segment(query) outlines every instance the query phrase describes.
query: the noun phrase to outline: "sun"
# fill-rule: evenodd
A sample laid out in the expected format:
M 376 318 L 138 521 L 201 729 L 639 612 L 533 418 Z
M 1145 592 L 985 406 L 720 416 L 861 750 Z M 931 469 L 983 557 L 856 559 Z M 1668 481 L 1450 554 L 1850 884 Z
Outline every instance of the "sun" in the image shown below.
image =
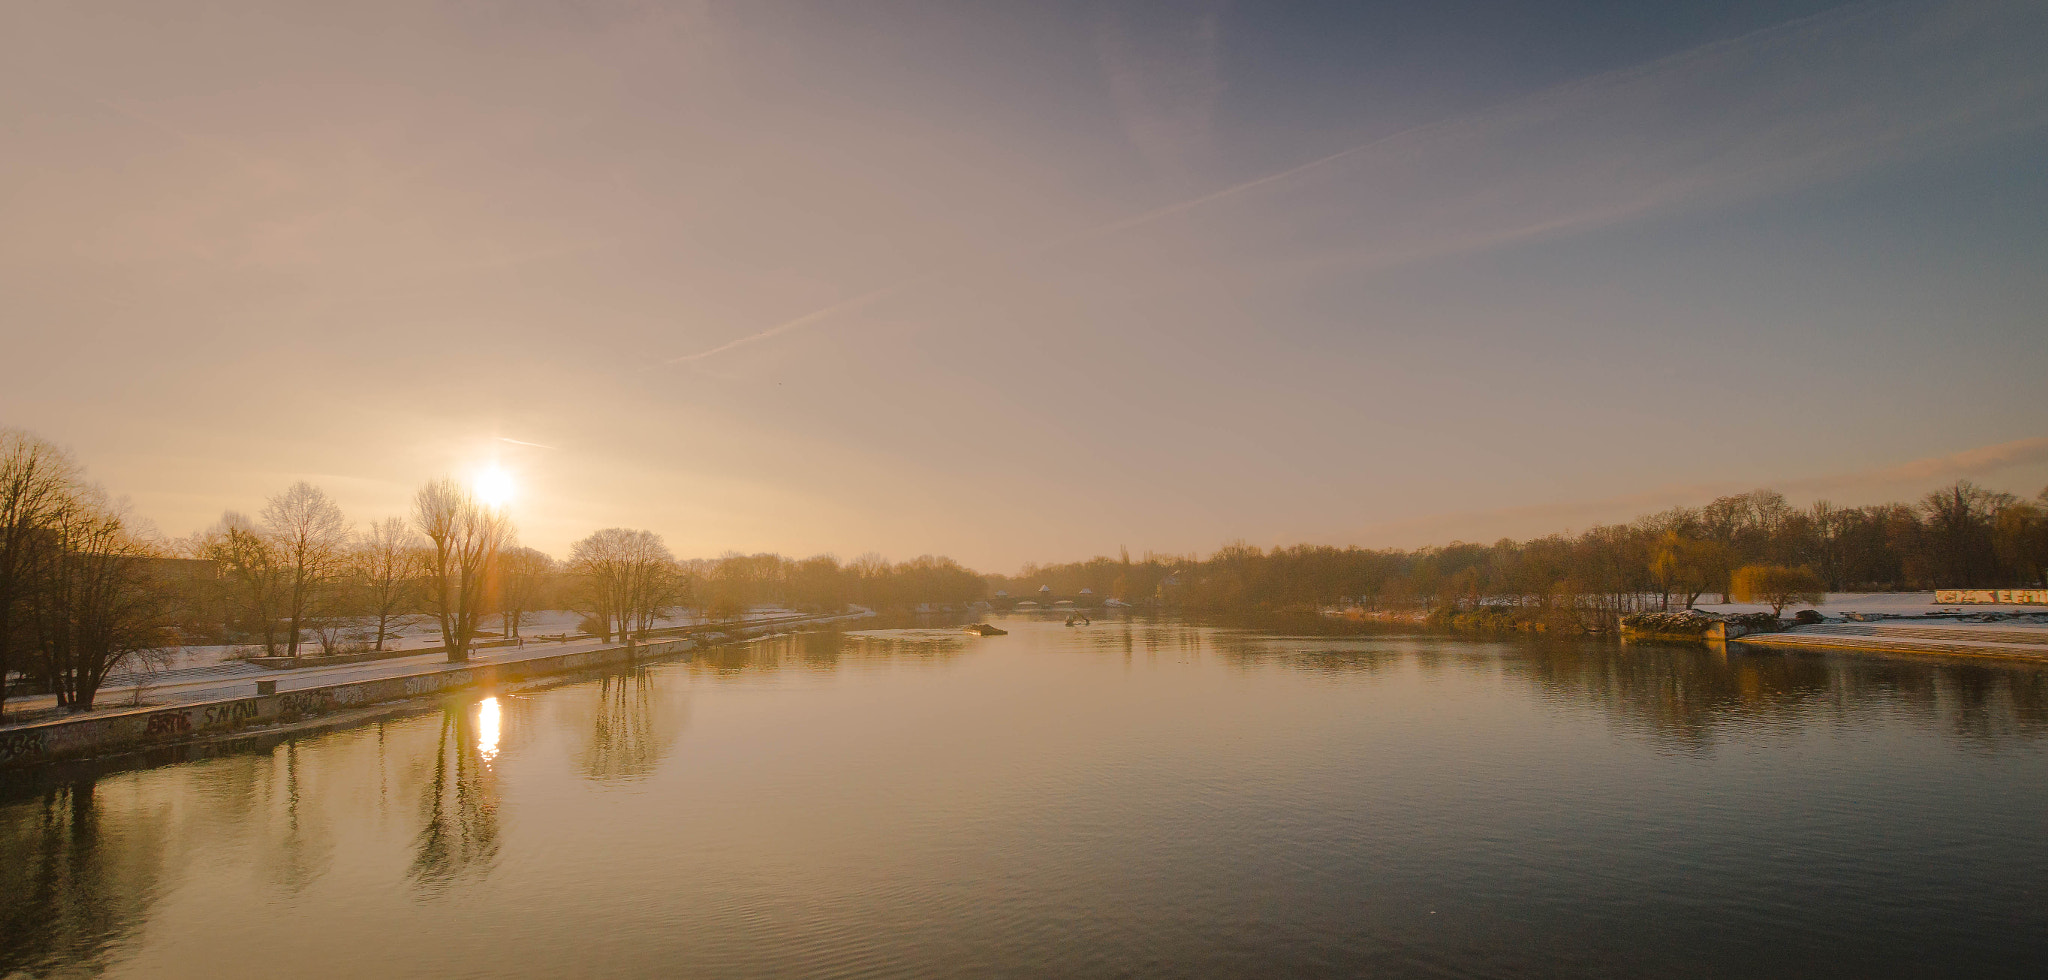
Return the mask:
M 502 507 L 510 503 L 516 492 L 516 486 L 511 474 L 498 466 L 492 465 L 477 472 L 472 479 L 472 488 L 479 501 L 490 507 Z

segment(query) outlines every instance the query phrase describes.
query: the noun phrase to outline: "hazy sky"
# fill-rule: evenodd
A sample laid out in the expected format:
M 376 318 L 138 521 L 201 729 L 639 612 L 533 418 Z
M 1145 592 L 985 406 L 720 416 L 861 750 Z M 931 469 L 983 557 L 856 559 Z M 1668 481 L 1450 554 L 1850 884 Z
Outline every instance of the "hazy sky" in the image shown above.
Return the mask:
M 1560 531 L 1763 484 L 1852 504 L 1911 496 L 1959 475 L 2032 495 L 2048 475 L 2048 4 L 1983 2 L 893 3 L 11 3 L 0 11 L 0 419 L 61 442 L 168 534 L 184 534 L 304 477 L 326 487 L 358 521 L 402 512 L 419 481 L 496 462 L 517 475 L 523 540 L 551 552 L 603 525 L 648 526 L 686 556 L 726 551 L 944 553 L 991 571 L 1106 552 L 1208 550 L 1229 539 L 1403 545 Z

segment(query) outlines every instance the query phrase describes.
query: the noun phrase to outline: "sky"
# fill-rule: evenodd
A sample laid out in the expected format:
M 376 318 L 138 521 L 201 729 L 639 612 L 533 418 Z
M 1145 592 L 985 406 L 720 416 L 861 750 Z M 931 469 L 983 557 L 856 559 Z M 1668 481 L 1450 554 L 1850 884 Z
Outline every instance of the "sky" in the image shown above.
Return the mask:
M 555 554 L 602 526 L 648 527 L 686 557 L 726 552 L 945 554 L 987 571 L 1114 552 L 1206 552 L 1228 541 L 1405 547 L 1571 530 L 1763 485 L 1848 505 L 1910 498 L 1958 477 L 2031 496 L 2048 482 L 2048 5 L 2026 2 L 896 3 L 17 3 L 0 8 L 0 417 L 61 444 L 166 535 L 184 535 L 306 478 L 361 522 L 403 513 L 420 482 L 496 467 L 511 475 L 522 541 Z

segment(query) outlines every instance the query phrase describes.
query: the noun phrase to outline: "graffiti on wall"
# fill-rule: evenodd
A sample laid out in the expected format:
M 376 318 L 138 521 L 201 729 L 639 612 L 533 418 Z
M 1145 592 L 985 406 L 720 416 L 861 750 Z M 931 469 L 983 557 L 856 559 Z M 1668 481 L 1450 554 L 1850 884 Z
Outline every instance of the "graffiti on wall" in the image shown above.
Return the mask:
M 180 710 L 159 712 L 152 714 L 148 717 L 144 734 L 149 737 L 161 737 L 187 734 L 193 730 L 188 712 Z
M 1934 601 L 1938 604 L 2048 604 L 2048 589 L 2002 589 L 1998 590 L 1936 590 Z
M 289 693 L 279 696 L 277 701 L 279 715 L 287 717 L 304 715 L 323 714 L 333 709 L 333 692 L 329 689 L 314 689 L 305 691 Z
M 46 745 L 43 731 L 38 730 L 0 734 L 0 763 L 36 758 L 44 753 Z
M 224 727 L 237 727 L 258 717 L 258 703 L 252 699 L 205 707 L 202 728 Z
M 453 672 L 409 677 L 405 679 L 404 686 L 406 695 L 415 695 L 435 692 L 447 688 L 465 686 L 474 682 L 474 674 L 469 669 Z

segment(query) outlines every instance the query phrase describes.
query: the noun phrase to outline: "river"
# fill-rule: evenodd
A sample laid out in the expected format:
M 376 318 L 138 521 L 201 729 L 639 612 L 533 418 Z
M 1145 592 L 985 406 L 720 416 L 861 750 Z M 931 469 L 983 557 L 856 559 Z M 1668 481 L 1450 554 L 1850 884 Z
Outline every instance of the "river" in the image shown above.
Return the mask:
M 1722 977 L 2041 976 L 2048 952 L 2048 670 L 2017 665 L 1914 662 L 1835 654 L 1732 654 L 1696 648 L 1344 634 L 1138 621 L 1076 627 L 1012 616 L 1007 637 L 786 636 L 516 694 L 476 695 L 375 724 L 296 737 L 264 750 L 64 782 L 0 786 L 0 976 L 220 977 L 1105 977 L 1109 976 Z

